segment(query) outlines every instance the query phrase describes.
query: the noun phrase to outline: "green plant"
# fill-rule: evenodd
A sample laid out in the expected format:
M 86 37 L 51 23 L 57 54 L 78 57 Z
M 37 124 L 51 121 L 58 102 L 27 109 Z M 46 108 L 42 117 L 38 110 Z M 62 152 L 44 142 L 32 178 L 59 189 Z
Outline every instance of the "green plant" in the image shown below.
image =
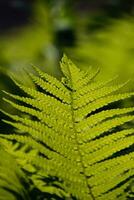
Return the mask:
M 30 174 L 30 178 L 35 186 L 45 195 L 48 194 L 55 195 L 59 198 L 67 199 L 92 200 L 105 200 L 126 199 L 129 194 L 130 185 L 132 184 L 134 172 L 134 153 L 131 148 L 134 143 L 134 129 L 127 124 L 134 120 L 133 112 L 134 108 L 111 108 L 107 106 L 113 103 L 131 97 L 134 93 L 112 94 L 124 86 L 127 83 L 111 86 L 110 82 L 114 80 L 98 82 L 94 80 L 98 72 L 82 71 L 75 66 L 65 55 L 61 63 L 61 69 L 64 75 L 61 82 L 55 78 L 41 71 L 37 67 L 33 67 L 39 76 L 29 73 L 29 75 L 37 87 L 37 89 L 31 89 L 15 81 L 16 85 L 26 93 L 25 97 L 7 93 L 12 99 L 17 101 L 16 103 L 8 99 L 4 99 L 18 110 L 19 114 L 15 115 L 4 113 L 13 120 L 4 121 L 16 128 L 15 134 L 0 134 L 0 143 L 7 152 L 15 157 L 17 162 L 21 168 Z
M 26 200 L 24 199 L 30 200 L 30 184 L 23 171 L 20 169 L 15 160 L 12 156 L 8 154 L 1 148 L 0 149 L 0 153 L 1 157 L 0 162 L 0 200 L 16 200 L 20 199 L 21 200 Z

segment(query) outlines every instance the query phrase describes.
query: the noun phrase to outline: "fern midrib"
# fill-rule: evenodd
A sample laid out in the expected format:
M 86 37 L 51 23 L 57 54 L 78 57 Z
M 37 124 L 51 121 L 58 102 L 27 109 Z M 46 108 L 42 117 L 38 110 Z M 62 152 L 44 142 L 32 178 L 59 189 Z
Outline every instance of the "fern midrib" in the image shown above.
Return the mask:
M 74 133 L 74 135 L 76 143 L 78 153 L 81 165 L 83 172 L 83 173 L 87 187 L 89 190 L 89 192 L 91 196 L 92 200 L 95 200 L 95 198 L 92 192 L 91 186 L 89 185 L 87 179 L 85 171 L 84 163 L 83 162 L 82 155 L 80 151 L 79 146 L 77 135 L 77 130 L 75 126 L 75 118 L 74 111 L 73 107 L 74 109 L 73 102 L 73 93 L 74 93 L 73 89 L 73 85 L 71 75 L 70 69 L 69 69 L 71 84 L 72 91 L 70 91 L 70 98 L 71 110 L 72 122 Z

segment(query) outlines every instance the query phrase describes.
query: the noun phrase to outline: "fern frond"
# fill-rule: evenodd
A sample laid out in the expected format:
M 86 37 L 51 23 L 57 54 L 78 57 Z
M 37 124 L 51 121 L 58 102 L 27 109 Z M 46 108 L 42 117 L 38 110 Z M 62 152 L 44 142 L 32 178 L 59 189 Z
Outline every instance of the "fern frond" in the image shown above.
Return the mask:
M 55 87 L 54 85 L 50 84 L 47 82 L 46 82 L 42 79 L 30 73 L 31 74 L 29 74 L 31 78 L 35 83 L 36 84 L 40 87 L 46 92 L 48 92 L 59 99 L 65 103 L 68 103 L 66 104 L 70 103 L 70 97 L 68 93 L 64 91 L 60 88 Z
M 76 88 L 76 90 L 81 88 L 87 85 L 96 77 L 100 70 L 99 68 L 97 69 L 98 70 L 92 73 L 88 73 L 88 69 L 86 73 L 86 71 L 82 71 L 76 67 L 76 65 L 69 59 L 68 59 L 66 55 L 64 55 L 60 63 L 61 69 L 63 73 L 66 78 L 66 82 L 64 78 L 63 81 L 64 79 L 63 84 L 65 81 L 65 85 L 69 86 L 68 87 L 75 90 Z M 74 85 L 73 84 L 73 88 L 72 88 L 72 84 L 71 81 L 73 81 Z M 73 76 L 73 80 L 72 78 Z
M 123 87 L 126 83 L 125 83 L 123 84 L 122 84 L 114 86 L 104 87 L 99 89 L 95 91 L 94 92 L 93 90 L 91 94 L 90 92 L 85 94 L 86 95 L 82 95 L 78 98 L 74 99 L 74 107 L 76 104 L 77 108 L 85 107 L 83 106 L 87 105 L 90 102 L 96 101 L 95 100 L 106 96 L 118 90 Z
M 67 95 L 69 96 L 69 93 L 66 87 L 54 77 L 49 75 L 49 74 L 46 73 L 42 71 L 38 68 L 36 66 L 32 66 L 36 72 L 37 72 L 40 77 L 41 78 L 46 82 L 53 86 L 53 87 L 58 89 L 62 92 Z
M 134 96 L 134 93 L 132 92 L 130 93 L 118 94 L 112 95 L 98 99 L 90 103 L 89 103 L 83 107 L 79 109 L 76 109 L 78 108 L 76 104 L 74 107 L 75 110 L 76 108 L 75 116 L 76 121 L 80 121 L 92 112 L 104 107 L 105 106 L 106 106 L 114 102 L 116 102 L 124 99 L 129 98 L 133 96 Z
M 79 132 L 82 131 L 83 131 L 98 124 L 98 123 L 103 122 L 103 121 L 108 119 L 109 118 L 113 118 L 113 117 L 129 113 L 134 112 L 134 108 L 133 107 L 131 108 L 127 108 L 115 109 L 111 109 L 105 110 L 90 116 L 91 117 L 86 118 L 82 121 L 81 121 L 76 125 Z
M 100 136 L 106 132 L 112 130 L 110 129 L 115 128 L 119 126 L 125 124 L 123 123 L 129 122 L 134 120 L 134 116 L 129 115 L 127 116 L 119 117 L 105 121 L 92 128 L 90 128 L 81 134 L 81 136 L 79 133 L 79 139 L 86 143 L 87 142 L 91 140 L 91 139 L 95 139 L 96 137 Z
M 47 112 L 46 114 L 47 110 L 46 108 L 45 112 L 41 111 L 43 112 L 40 112 L 37 110 L 30 108 L 24 107 L 26 106 L 19 105 L 9 100 L 5 99 L 5 101 L 9 103 L 15 108 L 20 111 L 24 113 L 29 114 L 32 116 L 36 117 L 43 123 L 47 126 L 49 127 L 53 127 L 56 129 L 54 130 L 61 131 L 60 127 L 57 126 L 57 121 L 62 115 L 60 117 L 60 112 L 59 115 L 57 111 L 57 117 L 54 118 L 52 115 L 52 113 L 50 113 L 50 116 Z M 68 127 L 66 123 L 65 124 L 64 120 L 62 120 L 63 118 L 62 118 L 60 123 L 61 124 L 64 126 L 62 127 L 68 130 L 69 130 L 71 125 Z M 38 123 L 38 121 L 34 122 L 39 124 L 40 124 L 40 122 Z M 64 118 L 64 116 L 66 113 L 66 111 L 63 115 L 63 116 Z M 65 117 L 66 118 L 68 115 Z
M 116 79 L 117 79 L 118 76 L 115 76 L 115 77 L 105 81 L 99 82 L 92 82 L 89 84 L 85 86 L 80 89 L 79 87 L 79 89 L 76 94 L 75 93 L 76 98 L 81 97 L 81 96 L 91 92 L 92 91 L 96 90 L 100 88 L 104 88 L 103 87 L 108 85 L 108 84 L 112 82 Z
M 14 156 L 21 167 L 30 172 L 35 169 L 36 173 L 30 177 L 38 189 L 44 193 L 56 194 L 61 198 L 75 198 L 79 200 L 107 200 L 126 199 L 129 192 L 128 188 L 133 179 L 134 171 L 134 153 L 132 148 L 134 143 L 134 129 L 127 123 L 134 122 L 134 115 L 133 117 L 134 107 L 109 109 L 109 104 L 134 96 L 134 92 L 121 94 L 112 94 L 124 86 L 128 82 L 114 86 L 109 85 L 116 78 L 96 83 L 94 79 L 98 73 L 99 69 L 95 72 L 91 73 L 80 70 L 64 55 L 61 62 L 61 69 L 64 75 L 62 82 L 34 67 L 38 75 L 29 74 L 36 86 L 42 87 L 42 92 L 32 89 L 20 84 L 15 81 L 19 88 L 26 93 L 29 97 L 23 97 L 13 94 L 6 93 L 12 100 L 4 99 L 20 112 L 20 116 L 10 114 L 3 112 L 11 119 L 4 121 L 13 126 L 16 130 L 14 134 L 5 135 L 3 134 L 0 135 L 0 143 L 6 151 Z M 50 185 L 44 180 L 49 177 L 55 178 Z M 16 104 L 13 100 L 17 100 Z

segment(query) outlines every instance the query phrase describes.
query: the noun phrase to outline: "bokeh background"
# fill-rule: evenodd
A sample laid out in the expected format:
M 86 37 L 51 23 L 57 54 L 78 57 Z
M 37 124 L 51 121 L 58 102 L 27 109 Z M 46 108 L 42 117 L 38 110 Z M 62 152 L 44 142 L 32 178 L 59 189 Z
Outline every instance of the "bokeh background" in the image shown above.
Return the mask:
M 13 109 L 2 101 L 4 95 L 2 90 L 4 90 L 15 93 L 20 93 L 10 77 L 13 76 L 24 84 L 34 87 L 24 69 L 32 70 L 30 65 L 33 64 L 45 71 L 60 78 L 59 61 L 64 53 L 76 63 L 81 68 L 86 69 L 91 66 L 94 70 L 99 67 L 102 69 L 98 79 L 105 79 L 110 78 L 116 75 L 119 75 L 119 80 L 123 81 L 130 79 L 130 83 L 124 88 L 130 91 L 134 90 L 134 84 L 133 80 L 134 74 L 134 0 L 84 0 L 4 0 L 0 0 L 0 107 L 6 110 Z M 9 129 L 7 126 L 2 125 L 4 130 Z M 128 102 L 133 104 L 133 99 Z M 1 113 L 0 117 L 3 118 L 3 114 Z

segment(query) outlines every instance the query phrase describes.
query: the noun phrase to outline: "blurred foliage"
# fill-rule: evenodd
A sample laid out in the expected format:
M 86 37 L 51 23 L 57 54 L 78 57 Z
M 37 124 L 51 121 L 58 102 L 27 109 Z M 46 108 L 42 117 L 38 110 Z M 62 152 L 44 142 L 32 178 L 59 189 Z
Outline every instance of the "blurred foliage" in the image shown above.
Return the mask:
M 4 150 L 0 148 L 0 153 L 1 157 L 0 162 L 0 200 L 16 200 L 18 199 L 23 200 L 25 199 L 30 200 L 30 188 L 32 185 L 32 183 L 30 187 L 30 183 L 23 172 L 18 165 L 15 159 L 5 151 Z
M 11 71 L 18 73 L 21 68 L 27 66 L 31 63 L 37 62 L 40 63 L 44 63 L 45 58 L 44 54 L 44 50 L 48 48 L 50 44 L 52 39 L 52 35 L 51 30 L 52 26 L 49 25 L 50 22 L 49 17 L 50 17 L 48 13 L 49 9 L 45 6 L 42 7 L 40 4 L 36 4 L 34 8 L 34 13 L 33 22 L 28 25 L 24 28 L 24 27 L 18 30 L 14 30 L 9 34 L 5 35 L 0 38 L 1 47 L 0 52 L 1 50 L 1 56 L 2 58 L 0 59 L 1 65 L 8 66 L 10 67 Z
M 11 72 L 16 73 L 16 77 L 29 85 L 29 80 L 22 69 L 29 67 L 31 63 L 45 68 L 45 71 L 58 75 L 59 73 L 57 69 L 58 62 L 64 51 L 79 62 L 86 67 L 99 65 L 102 69 L 104 74 L 108 74 L 112 75 L 118 73 L 123 75 L 126 67 L 127 65 L 127 72 L 132 73 L 133 67 L 133 62 L 134 46 L 133 37 L 134 27 L 133 18 L 128 18 L 112 20 L 102 13 L 96 14 L 97 15 L 86 12 L 86 15 L 79 11 L 80 1 L 77 4 L 73 2 L 71 7 L 71 2 L 61 1 L 35 1 L 33 8 L 33 17 L 30 23 L 24 27 L 17 29 L 13 29 L 9 34 L 1 35 L 0 40 L 1 47 L 0 48 L 0 65 L 6 69 L 10 69 Z M 90 5 L 94 10 L 95 5 L 91 0 Z M 104 28 L 104 25 L 108 18 L 108 24 Z M 103 4 L 96 1 L 96 6 Z M 95 26 L 99 28 L 97 30 Z M 94 27 L 96 31 L 93 31 Z
M 102 77 L 106 76 L 119 74 L 123 79 L 126 78 L 130 77 L 134 71 L 134 42 L 133 38 L 134 28 L 134 20 L 131 18 L 124 18 L 126 19 L 116 20 L 111 20 L 111 24 L 104 29 L 100 30 L 93 34 L 88 33 L 82 34 L 84 35 L 79 35 L 78 42 L 76 47 L 72 49 L 69 49 L 68 51 L 72 57 L 77 58 L 79 62 L 86 67 L 90 65 L 94 66 L 98 66 L 101 68 L 102 72 Z

